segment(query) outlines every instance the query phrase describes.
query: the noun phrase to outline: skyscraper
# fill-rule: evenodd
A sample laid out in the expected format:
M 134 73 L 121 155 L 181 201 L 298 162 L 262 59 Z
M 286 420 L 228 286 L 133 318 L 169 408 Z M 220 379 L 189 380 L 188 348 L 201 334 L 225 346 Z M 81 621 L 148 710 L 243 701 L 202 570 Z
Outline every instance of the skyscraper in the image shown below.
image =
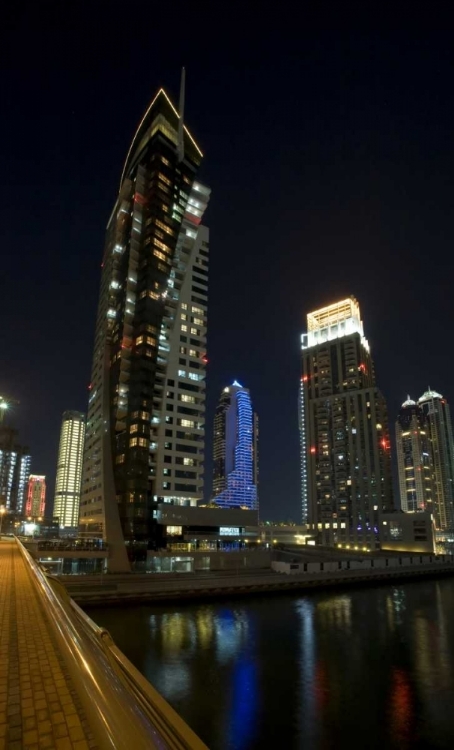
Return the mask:
M 418 402 L 426 421 L 430 442 L 433 476 L 433 510 L 436 530 L 454 530 L 454 449 L 452 427 L 449 405 L 442 395 L 429 388 L 420 398 Z
M 46 484 L 44 475 L 36 475 L 30 474 L 28 481 L 27 497 L 25 509 L 25 516 L 38 517 L 44 516 L 45 512 Z
M 300 413 L 302 512 L 303 522 L 313 524 L 318 532 L 319 541 L 326 544 L 345 543 L 374 548 L 378 541 L 378 512 L 393 510 L 393 503 L 390 461 L 390 445 L 386 404 L 383 396 L 376 386 L 373 362 L 361 319 L 359 306 L 354 296 L 307 314 L 308 332 L 302 335 L 302 373 L 300 393 Z
M 60 528 L 76 528 L 78 525 L 83 455 L 85 432 L 85 414 L 75 411 L 66 411 L 63 413 L 58 456 L 53 516 L 58 519 Z
M 216 505 L 227 508 L 240 507 L 251 510 L 258 510 L 258 418 L 253 412 L 249 391 L 236 381 L 231 386 L 224 388 L 217 407 L 214 420 L 213 463 L 213 501 Z
M 18 441 L 18 432 L 2 423 L 0 427 L 0 506 L 5 506 L 7 511 L 19 516 L 24 514 L 27 482 L 30 473 L 31 457 L 28 448 L 21 445 Z
M 178 112 L 163 89 L 159 90 L 145 113 L 130 146 L 121 178 L 119 194 L 108 223 L 103 263 L 87 421 L 80 515 L 80 531 L 105 538 L 110 546 L 109 566 L 112 570 L 128 569 L 125 541 L 131 558 L 159 545 L 159 528 L 155 520 L 157 503 L 195 504 L 203 495 L 204 385 L 206 362 L 206 327 L 208 268 L 208 229 L 200 224 L 211 191 L 194 179 L 203 154 L 183 122 L 184 77 Z
M 396 422 L 396 448 L 398 467 L 401 510 L 407 512 L 432 511 L 432 466 L 430 441 L 427 420 L 421 407 L 408 396 L 407 400 L 403 403 Z

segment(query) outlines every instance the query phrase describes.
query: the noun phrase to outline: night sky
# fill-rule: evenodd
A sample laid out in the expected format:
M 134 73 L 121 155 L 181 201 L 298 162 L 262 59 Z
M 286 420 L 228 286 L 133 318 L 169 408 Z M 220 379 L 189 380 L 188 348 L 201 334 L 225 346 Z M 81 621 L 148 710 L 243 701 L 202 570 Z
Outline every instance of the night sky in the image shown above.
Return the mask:
M 397 411 L 408 393 L 417 398 L 429 384 L 454 403 L 453 304 L 453 72 L 452 39 L 448 36 L 348 32 L 338 25 L 322 32 L 304 19 L 263 17 L 226 5 L 192 6 L 179 16 L 173 3 L 166 12 L 149 2 L 73 4 L 22 6 L 3 21 L 0 136 L 1 248 L 0 296 L 1 344 L 0 391 L 21 400 L 11 416 L 32 453 L 32 472 L 46 474 L 53 494 L 61 414 L 66 409 L 86 410 L 105 227 L 114 203 L 124 159 L 138 121 L 161 84 L 177 102 L 180 65 L 187 66 L 186 122 L 206 154 L 199 177 L 213 188 L 205 222 L 210 228 L 210 278 L 207 395 L 207 452 L 210 456 L 213 410 L 221 389 L 236 378 L 250 389 L 260 420 L 260 497 L 262 518 L 300 518 L 298 425 L 299 341 L 308 311 L 354 293 L 358 299 L 375 363 L 378 384 L 387 398 L 392 432 Z M 211 462 L 207 463 L 207 489 L 211 488 Z

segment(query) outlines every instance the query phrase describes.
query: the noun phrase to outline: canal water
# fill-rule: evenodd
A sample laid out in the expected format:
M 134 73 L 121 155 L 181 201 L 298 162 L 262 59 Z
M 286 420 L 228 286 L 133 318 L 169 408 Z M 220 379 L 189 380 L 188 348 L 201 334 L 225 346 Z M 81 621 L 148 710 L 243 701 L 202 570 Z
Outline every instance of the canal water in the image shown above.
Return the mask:
M 267 748 L 316 750 L 320 748 L 444 748 L 454 747 L 454 578 L 368 588 L 335 590 L 321 593 L 228 599 L 210 603 L 187 603 L 88 609 L 91 618 L 109 630 L 118 646 L 213 750 Z

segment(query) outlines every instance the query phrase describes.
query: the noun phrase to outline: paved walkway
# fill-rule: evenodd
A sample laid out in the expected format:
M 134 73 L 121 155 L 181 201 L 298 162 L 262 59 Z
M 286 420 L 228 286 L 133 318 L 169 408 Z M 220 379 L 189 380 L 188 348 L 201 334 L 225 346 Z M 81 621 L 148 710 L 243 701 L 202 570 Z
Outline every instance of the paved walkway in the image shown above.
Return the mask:
M 47 614 L 15 541 L 0 541 L 0 750 L 88 750 L 97 748 L 62 657 Z

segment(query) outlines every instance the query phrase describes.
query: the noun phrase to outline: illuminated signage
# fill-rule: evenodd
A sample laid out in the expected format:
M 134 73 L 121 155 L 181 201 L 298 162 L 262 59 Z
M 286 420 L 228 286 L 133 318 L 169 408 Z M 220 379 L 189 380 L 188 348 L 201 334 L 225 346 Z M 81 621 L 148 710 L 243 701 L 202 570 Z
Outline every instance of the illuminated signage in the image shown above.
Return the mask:
M 239 527 L 220 527 L 219 531 L 220 535 L 230 535 L 234 536 L 238 535 L 242 532 L 241 531 Z

